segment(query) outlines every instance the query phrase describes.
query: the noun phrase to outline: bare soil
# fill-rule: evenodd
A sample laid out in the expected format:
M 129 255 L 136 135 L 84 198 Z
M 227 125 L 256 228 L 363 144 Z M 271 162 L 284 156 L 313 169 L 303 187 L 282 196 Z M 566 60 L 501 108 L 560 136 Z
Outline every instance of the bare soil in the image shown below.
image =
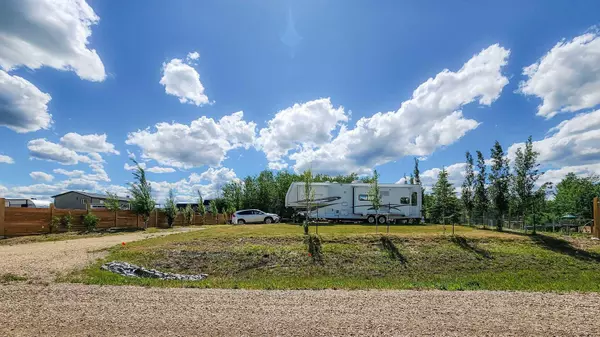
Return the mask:
M 105 249 L 120 244 L 154 237 L 200 229 L 198 228 L 177 228 L 177 230 L 151 233 L 137 232 L 120 235 L 110 235 L 106 236 L 71 240 L 42 242 L 12 245 L 0 245 L 0 274 L 11 274 L 25 277 L 31 281 L 39 281 L 46 282 L 54 280 L 56 276 L 74 269 L 81 268 L 94 261 L 106 255 Z

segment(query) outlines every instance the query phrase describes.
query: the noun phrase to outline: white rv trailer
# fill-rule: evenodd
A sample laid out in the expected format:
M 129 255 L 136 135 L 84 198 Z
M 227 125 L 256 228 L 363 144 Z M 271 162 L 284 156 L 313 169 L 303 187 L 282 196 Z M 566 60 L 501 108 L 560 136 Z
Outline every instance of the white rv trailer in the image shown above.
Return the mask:
M 310 217 L 332 220 L 349 220 L 385 223 L 389 220 L 400 220 L 421 219 L 421 198 L 422 190 L 420 185 L 400 184 L 380 184 L 381 205 L 377 213 L 373 207 L 369 193 L 372 185 L 364 183 L 337 183 L 325 182 L 323 183 L 313 183 L 314 199 L 311 205 Z M 285 203 L 286 207 L 291 207 L 298 211 L 306 212 L 305 184 L 301 182 L 293 182 L 287 191 Z

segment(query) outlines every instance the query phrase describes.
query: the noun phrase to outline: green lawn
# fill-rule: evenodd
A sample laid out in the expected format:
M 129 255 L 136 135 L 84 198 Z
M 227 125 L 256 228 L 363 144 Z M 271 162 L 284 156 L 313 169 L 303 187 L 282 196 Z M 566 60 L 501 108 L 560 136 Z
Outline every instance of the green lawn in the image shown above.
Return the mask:
M 385 227 L 379 227 L 380 234 L 375 234 L 375 226 L 359 225 L 328 225 L 318 227 L 321 250 L 309 256 L 308 242 L 297 225 L 278 224 L 273 225 L 210 226 L 205 230 L 179 234 L 130 243 L 125 247 L 114 247 L 105 260 L 68 276 L 63 280 L 93 284 L 126 284 L 151 286 L 268 289 L 322 289 L 327 288 L 360 289 L 440 289 L 455 290 L 478 289 L 542 291 L 600 291 L 600 243 L 586 238 L 567 238 L 543 235 L 531 236 L 456 226 L 455 236 L 451 236 L 451 226 L 446 226 L 445 233 L 442 226 L 392 226 L 389 234 L 385 234 Z M 103 261 L 125 261 L 155 269 L 183 273 L 208 273 L 208 280 L 196 282 L 182 282 L 122 277 L 99 269 Z

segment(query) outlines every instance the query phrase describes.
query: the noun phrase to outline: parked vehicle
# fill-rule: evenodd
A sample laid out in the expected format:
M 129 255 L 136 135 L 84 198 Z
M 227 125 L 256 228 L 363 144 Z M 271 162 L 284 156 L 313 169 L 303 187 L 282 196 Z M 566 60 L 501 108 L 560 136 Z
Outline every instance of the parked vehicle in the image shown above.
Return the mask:
M 375 210 L 372 205 L 370 191 L 371 185 L 364 183 L 352 183 L 346 184 L 325 182 L 312 184 L 314 195 L 310 208 L 310 217 L 338 221 L 366 221 L 373 224 L 377 221 L 380 225 L 391 220 L 421 220 L 421 198 L 422 190 L 420 185 L 400 184 L 379 184 L 381 200 L 379 211 Z M 286 195 L 285 206 L 294 208 L 297 212 L 306 213 L 307 203 L 305 196 L 305 184 L 301 182 L 294 182 L 290 186 Z
M 257 209 L 251 209 L 247 210 L 241 210 L 234 213 L 231 220 L 233 224 L 258 223 L 263 223 L 267 224 L 279 222 L 280 218 L 277 214 L 271 213 L 267 213 Z

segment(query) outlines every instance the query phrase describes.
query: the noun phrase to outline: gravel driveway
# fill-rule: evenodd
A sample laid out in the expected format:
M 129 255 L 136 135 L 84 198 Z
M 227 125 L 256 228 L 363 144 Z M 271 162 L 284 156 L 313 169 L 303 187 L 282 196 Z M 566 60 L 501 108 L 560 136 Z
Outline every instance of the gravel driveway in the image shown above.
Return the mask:
M 469 336 L 597 336 L 600 331 L 600 296 L 596 294 L 556 294 L 482 291 L 471 292 L 413 291 L 269 291 L 177 289 L 77 285 L 73 284 L 29 285 L 21 283 L 0 286 L 0 336 L 129 336 L 133 335 L 156 336 L 257 336 L 393 336 L 412 335 Z
M 248 336 L 252 335 L 281 336 L 393 336 L 416 335 L 459 336 L 598 336 L 600 331 L 600 294 L 561 294 L 481 291 L 473 292 L 409 291 L 262 291 L 203 289 L 171 289 L 135 287 L 91 286 L 76 284 L 56 284 L 51 282 L 56 274 L 84 266 L 103 254 L 95 251 L 125 242 L 173 233 L 172 232 L 149 234 L 139 233 L 64 241 L 0 246 L 0 274 L 9 272 L 43 282 L 16 282 L 0 285 L 0 336 L 187 336 L 192 335 L 215 336 Z
M 137 232 L 119 235 L 110 235 L 99 237 L 87 238 L 59 241 L 22 244 L 7 246 L 0 246 L 0 275 L 7 273 L 24 276 L 33 281 L 52 281 L 57 274 L 83 267 L 99 258 L 103 257 L 106 253 L 101 250 L 120 244 L 143 239 L 200 229 L 201 228 L 188 228 L 178 227 L 171 231 L 166 231 L 153 233 Z

